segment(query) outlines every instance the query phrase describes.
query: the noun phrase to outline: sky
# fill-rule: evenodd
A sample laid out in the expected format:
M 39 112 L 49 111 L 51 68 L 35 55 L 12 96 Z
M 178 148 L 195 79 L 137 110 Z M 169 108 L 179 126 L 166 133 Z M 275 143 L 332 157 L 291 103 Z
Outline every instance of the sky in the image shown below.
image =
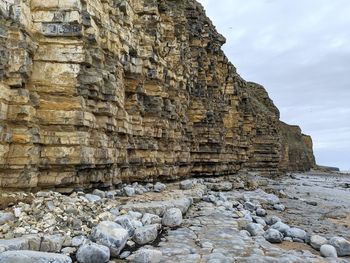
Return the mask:
M 281 112 L 281 119 L 287 123 L 300 125 L 303 132 L 312 136 L 314 144 L 314 152 L 318 164 L 338 167 L 342 170 L 350 170 L 350 0 L 199 0 L 202 4 L 219 32 L 225 36 L 227 41 L 223 48 L 232 63 L 237 67 L 237 71 L 244 79 L 262 84 L 267 90 Z

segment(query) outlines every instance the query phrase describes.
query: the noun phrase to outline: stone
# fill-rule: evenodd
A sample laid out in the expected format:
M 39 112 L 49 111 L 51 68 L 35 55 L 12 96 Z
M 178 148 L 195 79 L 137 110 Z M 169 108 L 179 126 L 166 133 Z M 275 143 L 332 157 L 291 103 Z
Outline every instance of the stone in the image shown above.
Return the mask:
M 350 242 L 344 238 L 342 237 L 334 237 L 330 239 L 328 243 L 334 247 L 335 247 L 336 251 L 337 251 L 337 255 L 340 257 L 346 256 L 350 256 Z
M 79 247 L 87 241 L 87 238 L 85 236 L 79 235 L 81 236 L 76 236 L 72 238 L 71 243 L 72 246 L 75 247 Z
M 132 211 L 128 211 L 128 215 L 133 219 L 140 220 L 143 216 L 143 214 L 139 212 Z
M 282 234 L 287 235 L 288 231 L 290 230 L 290 226 L 289 226 L 285 224 L 280 221 L 277 222 L 270 227 L 273 229 L 275 229 L 282 233 Z
M 285 212 L 285 206 L 282 204 L 276 204 L 273 206 L 275 210 L 283 212 L 284 210 Z
M 145 244 L 153 242 L 157 238 L 158 234 L 158 230 L 157 225 L 148 225 L 136 229 L 135 232 L 133 239 L 138 245 L 145 245 Z
M 133 237 L 135 232 L 135 228 L 132 222 L 132 221 L 129 216 L 123 215 L 125 216 L 117 216 L 119 217 L 115 218 L 115 222 L 120 225 L 125 229 L 128 231 L 129 237 Z
M 3 225 L 8 222 L 16 220 L 15 219 L 15 217 L 13 213 L 7 212 L 1 212 L 0 210 L 0 226 Z
M 179 185 L 180 187 L 180 189 L 184 190 L 188 190 L 192 188 L 193 186 L 193 181 L 191 180 L 183 180 L 185 181 L 181 181 Z
M 135 195 L 135 189 L 132 187 L 124 187 L 123 190 L 125 194 L 125 195 L 130 197 Z
M 143 225 L 146 225 L 157 224 L 161 223 L 162 219 L 157 215 L 151 214 L 149 213 L 145 213 L 143 216 L 141 221 Z
M 151 249 L 142 249 L 144 248 L 140 249 L 135 253 L 134 261 L 132 262 L 139 263 L 158 263 L 162 262 L 162 252 L 157 250 Z
M 245 209 L 250 211 L 251 212 L 255 211 L 256 207 L 252 202 L 246 202 L 245 201 L 244 206 Z
M 327 239 L 321 236 L 317 235 L 312 235 L 310 238 L 310 244 L 314 249 L 319 250 L 320 250 L 320 247 L 328 242 Z
M 275 229 L 271 228 L 267 230 L 264 235 L 264 238 L 271 243 L 280 243 L 282 242 L 284 237 L 282 233 Z
M 64 238 L 62 235 L 56 234 L 58 235 L 46 235 L 44 236 L 40 246 L 40 251 L 47 252 L 60 252 L 62 248 L 64 240 Z
M 111 256 L 116 257 L 120 254 L 120 252 L 124 247 L 126 243 L 129 236 L 129 235 L 128 231 L 118 224 L 114 222 L 107 221 L 103 221 L 98 224 L 92 231 L 92 235 L 91 236 L 93 241 L 99 244 L 106 246 L 110 249 L 111 255 Z
M 39 236 L 35 235 L 28 235 L 20 237 L 9 239 L 0 239 L 0 247 L 2 247 L 6 249 L 7 250 L 40 250 L 41 243 L 41 239 Z
M 21 251 L 6 251 L 2 253 L 0 253 L 0 263 L 46 263 L 50 262 L 55 263 L 72 263 L 72 261 L 70 257 L 66 255 L 52 253 L 42 252 L 23 250 L 19 250 Z
M 178 208 L 173 208 L 166 210 L 166 211 L 163 216 L 162 220 L 162 224 L 165 226 L 170 227 L 176 227 L 181 225 L 183 219 L 182 218 L 182 213 L 180 209 Z
M 106 197 L 106 193 L 105 192 L 98 189 L 95 189 L 92 193 L 92 194 L 100 197 L 101 198 L 105 198 Z
M 162 183 L 158 182 L 154 185 L 153 190 L 156 192 L 161 192 L 165 190 L 166 189 L 166 185 Z
M 265 219 L 267 220 L 265 220 L 268 225 L 274 225 L 276 223 L 281 221 L 281 219 L 279 217 L 275 216 L 270 216 Z
M 119 256 L 120 259 L 125 259 L 130 256 L 131 252 L 129 251 L 123 251 Z
M 76 256 L 79 263 L 106 263 L 109 261 L 110 257 L 110 251 L 108 247 L 94 243 L 90 242 L 92 243 L 85 244 L 80 247 L 77 252 Z
M 257 208 L 259 209 L 256 209 L 256 215 L 262 217 L 266 216 L 267 214 L 266 210 L 261 208 Z
M 286 231 L 286 236 L 293 238 L 293 240 L 294 242 L 296 238 L 297 240 L 298 241 L 303 241 L 303 242 L 307 239 L 307 235 L 305 231 L 301 229 L 297 228 L 291 228 Z
M 246 229 L 251 235 L 252 236 L 260 236 L 264 235 L 265 232 L 263 226 L 259 224 L 255 223 L 249 223 L 246 228 Z
M 97 195 L 91 194 L 86 194 L 85 197 L 89 202 L 96 202 L 101 200 L 101 197 Z
M 338 257 L 336 248 L 331 245 L 325 244 L 323 244 L 320 248 L 320 252 L 323 257 L 332 258 L 336 258 Z

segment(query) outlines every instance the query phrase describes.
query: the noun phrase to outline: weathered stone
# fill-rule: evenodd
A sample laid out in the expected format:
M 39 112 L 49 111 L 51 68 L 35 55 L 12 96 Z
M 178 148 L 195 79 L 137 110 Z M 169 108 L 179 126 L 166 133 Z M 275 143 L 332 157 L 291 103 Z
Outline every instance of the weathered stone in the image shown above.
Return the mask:
M 124 247 L 126 243 L 129 236 L 127 231 L 123 227 L 116 223 L 107 221 L 104 221 L 100 223 L 93 229 L 92 234 L 92 238 L 96 243 L 101 244 L 108 247 L 110 249 L 111 255 L 115 257 L 119 255 L 120 252 Z
M 155 192 L 161 192 L 165 190 L 166 189 L 166 185 L 162 183 L 158 182 L 154 185 L 154 186 L 153 188 Z
M 163 216 L 162 223 L 165 226 L 172 227 L 176 227 L 181 225 L 183 219 L 182 218 L 182 213 L 180 209 L 176 208 L 167 209 Z
M 271 243 L 281 243 L 283 241 L 283 237 L 284 238 L 282 233 L 275 229 L 270 228 L 270 229 L 267 230 L 264 235 L 264 238 Z
M 191 189 L 193 186 L 193 181 L 191 180 L 183 180 L 185 181 L 181 181 L 180 184 L 180 189 L 185 190 Z
M 109 261 L 110 257 L 110 251 L 108 247 L 101 245 L 93 243 L 89 243 L 84 245 L 83 245 L 78 249 L 77 254 L 76 256 L 79 263 L 106 263 Z
M 287 236 L 293 238 L 293 240 L 297 239 L 299 242 L 299 240 L 304 241 L 306 240 L 307 236 L 306 232 L 304 230 L 297 228 L 291 228 L 287 230 L 286 233 Z
M 61 251 L 64 240 L 64 237 L 61 235 L 48 235 L 44 236 L 40 246 L 40 251 L 47 252 L 59 252 Z
M 337 258 L 337 250 L 332 246 L 327 244 L 323 244 L 320 248 L 320 252 L 323 257 Z
M 153 242 L 157 237 L 158 236 L 158 232 L 157 225 L 149 225 L 142 227 L 138 228 L 135 230 L 135 234 L 133 239 L 137 244 L 142 245 Z
M 14 221 L 15 219 L 15 217 L 13 213 L 5 212 L 0 212 L 0 226 L 10 221 Z
M 246 228 L 246 229 L 251 235 L 252 236 L 257 236 L 264 235 L 265 232 L 262 225 L 255 223 L 249 223 Z
M 120 225 L 125 229 L 127 230 L 130 237 L 133 237 L 135 232 L 135 228 L 133 224 L 132 225 L 132 220 L 128 217 L 130 216 L 118 216 L 115 220 L 116 223 Z
M 350 256 L 350 242 L 344 238 L 340 237 L 334 237 L 329 240 L 329 245 L 332 245 L 336 249 L 338 256 L 342 257 L 343 256 Z
M 157 224 L 161 223 L 162 219 L 157 215 L 152 214 L 148 213 L 145 213 L 142 218 L 142 220 L 141 220 L 143 225 L 146 225 Z
M 45 263 L 49 262 L 56 263 L 72 263 L 72 262 L 71 258 L 65 255 L 52 253 L 22 250 L 20 251 L 8 251 L 1 253 L 0 254 L 0 263 Z
M 275 229 L 282 233 L 282 234 L 287 235 L 287 234 L 290 229 L 290 227 L 289 226 L 285 224 L 280 221 L 278 221 L 270 227 L 273 229 Z
M 314 249 L 319 250 L 320 250 L 320 247 L 328 242 L 327 239 L 321 236 L 317 235 L 312 235 L 310 239 L 310 244 Z

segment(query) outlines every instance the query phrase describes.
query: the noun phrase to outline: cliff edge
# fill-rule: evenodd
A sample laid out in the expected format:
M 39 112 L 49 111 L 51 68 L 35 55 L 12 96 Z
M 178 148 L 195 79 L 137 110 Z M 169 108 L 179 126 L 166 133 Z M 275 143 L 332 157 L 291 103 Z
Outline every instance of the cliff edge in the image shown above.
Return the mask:
M 233 174 L 241 170 L 257 171 L 263 175 L 276 176 L 286 171 L 307 170 L 315 165 L 311 138 L 301 134 L 300 129 L 280 122 L 278 110 L 262 86 L 248 82 L 240 77 L 221 49 L 226 39 L 217 32 L 200 4 L 193 0 L 170 1 L 164 0 L 1 0 L 0 8 L 0 187 L 4 188 L 89 187 L 95 186 L 106 187 L 122 182 L 137 181 L 171 180 L 192 176 Z

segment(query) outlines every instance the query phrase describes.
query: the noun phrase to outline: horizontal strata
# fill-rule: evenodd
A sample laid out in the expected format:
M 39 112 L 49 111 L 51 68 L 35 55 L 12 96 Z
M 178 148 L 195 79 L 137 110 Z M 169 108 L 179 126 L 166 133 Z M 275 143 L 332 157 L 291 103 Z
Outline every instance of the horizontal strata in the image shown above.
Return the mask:
M 242 170 L 258 171 L 263 175 L 274 176 L 289 170 L 307 170 L 315 165 L 310 137 L 302 135 L 300 128 L 279 122 L 279 112 L 262 86 L 247 82 L 240 77 L 221 49 L 225 41 L 206 16 L 202 6 L 194 0 L 68 0 L 2 0 L 0 6 L 0 186 L 4 188 L 89 187 L 95 186 L 106 187 L 125 181 L 143 181 L 170 180 L 199 175 L 217 175 L 232 174 Z

